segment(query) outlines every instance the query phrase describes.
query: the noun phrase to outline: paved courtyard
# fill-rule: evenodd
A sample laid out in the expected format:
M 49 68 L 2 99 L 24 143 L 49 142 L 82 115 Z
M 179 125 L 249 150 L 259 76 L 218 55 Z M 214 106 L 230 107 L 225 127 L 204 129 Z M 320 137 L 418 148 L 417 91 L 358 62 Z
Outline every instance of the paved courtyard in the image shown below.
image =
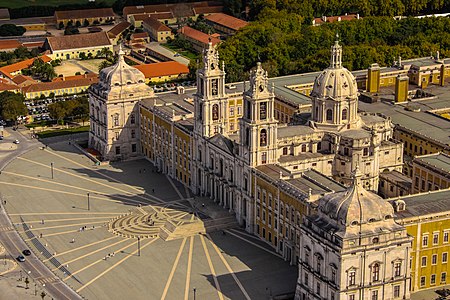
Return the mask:
M 272 296 L 292 293 L 295 289 L 297 267 L 290 266 L 260 240 L 236 228 L 203 233 L 203 224 L 220 225 L 233 219 L 229 213 L 219 208 L 209 199 L 195 198 L 181 185 L 168 179 L 165 175 L 154 172 L 151 164 L 144 159 L 97 167 L 87 158 L 66 142 L 52 144 L 46 149 L 34 149 L 13 160 L 0 174 L 0 189 L 2 198 L 7 201 L 6 209 L 14 225 L 35 255 L 39 257 L 54 273 L 82 296 L 88 299 L 194 299 L 194 292 L 196 299 L 268 299 Z M 37 282 L 43 284 L 54 279 L 44 277 Z

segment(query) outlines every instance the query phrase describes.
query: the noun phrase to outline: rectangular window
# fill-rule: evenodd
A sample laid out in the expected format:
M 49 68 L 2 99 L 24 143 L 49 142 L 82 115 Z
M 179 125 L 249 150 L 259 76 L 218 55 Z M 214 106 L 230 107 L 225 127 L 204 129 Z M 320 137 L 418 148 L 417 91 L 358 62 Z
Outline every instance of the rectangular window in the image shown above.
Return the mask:
M 115 149 L 116 155 L 119 155 L 120 153 L 120 146 L 116 146 Z
M 378 290 L 373 290 L 371 294 L 371 300 L 378 300 Z
M 234 116 L 234 107 L 230 107 L 230 116 Z
M 432 285 L 436 283 L 436 274 L 432 274 L 430 278 L 430 284 L 432 284 Z
M 420 286 L 425 286 L 426 281 L 426 277 L 425 276 L 421 276 L 420 281 Z
M 449 241 L 449 231 L 444 231 L 443 238 L 443 243 L 448 243 Z
M 349 286 L 355 285 L 356 273 L 355 271 L 350 271 L 348 277 L 349 277 L 348 280 Z
M 434 233 L 433 236 L 433 245 L 437 245 L 439 242 L 439 233 Z M 430 188 L 429 190 L 431 190 Z
M 422 267 L 426 267 L 427 263 L 427 256 L 423 256 L 421 259 L 421 265 Z
M 401 276 L 401 262 L 396 262 L 394 265 L 394 276 L 399 277 L 397 276 Z
M 352 294 L 348 296 L 348 300 L 355 300 L 355 294 Z
M 260 120 L 266 120 L 267 118 L 267 102 L 261 102 L 260 105 Z
M 320 296 L 321 292 L 320 294 L 321 290 L 321 287 L 320 282 L 317 282 L 316 289 L 316 294 Z
M 445 252 L 443 253 L 442 254 L 442 263 L 447 263 L 448 258 L 448 254 L 449 253 Z
M 426 236 L 423 236 L 422 245 L 423 247 L 427 247 L 428 245 L 428 235 L 424 235 Z
M 399 298 L 400 296 L 400 285 L 395 285 L 393 288 L 393 294 L 394 298 Z
M 444 283 L 446 283 L 446 272 L 442 272 L 441 275 L 441 284 Z
M 436 265 L 437 263 L 437 254 L 433 254 L 432 257 L 432 265 Z
M 304 285 L 307 286 L 308 286 L 308 281 L 309 277 L 307 272 L 305 272 L 304 275 Z

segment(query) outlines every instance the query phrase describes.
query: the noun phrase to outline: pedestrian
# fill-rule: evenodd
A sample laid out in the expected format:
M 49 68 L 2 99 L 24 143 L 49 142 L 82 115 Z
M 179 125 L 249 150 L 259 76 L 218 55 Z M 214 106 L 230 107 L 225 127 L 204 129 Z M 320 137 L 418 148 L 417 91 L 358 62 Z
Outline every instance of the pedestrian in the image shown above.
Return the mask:
M 41 224 L 44 224 L 44 219 L 42 219 L 41 222 Z
M 203 209 L 205 206 L 205 204 L 203 202 L 202 205 Z
M 71 242 L 72 243 L 76 242 L 75 241 L 74 237 Z
M 113 258 L 115 256 L 115 252 L 113 252 L 112 254 Z

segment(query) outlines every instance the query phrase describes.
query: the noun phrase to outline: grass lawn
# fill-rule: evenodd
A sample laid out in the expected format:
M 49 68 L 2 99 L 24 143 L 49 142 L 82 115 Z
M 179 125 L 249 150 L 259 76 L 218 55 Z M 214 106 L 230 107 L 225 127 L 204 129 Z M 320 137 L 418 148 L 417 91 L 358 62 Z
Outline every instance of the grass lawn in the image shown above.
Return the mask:
M 18 8 L 30 6 L 57 6 L 67 4 L 87 4 L 89 0 L 12 0 L 14 1 L 8 0 L 0 0 L 0 7 L 14 8 Z M 101 0 L 101 2 L 105 2 L 106 4 L 111 5 L 116 1 L 114 0 Z
M 177 52 L 183 56 L 191 60 L 195 60 L 195 59 L 199 58 L 199 54 L 194 53 L 187 50 L 170 45 L 166 43 L 167 44 L 160 44 L 160 45 L 169 49 Z
M 45 138 L 57 136 L 75 134 L 75 133 L 88 132 L 90 127 L 91 126 L 83 126 L 79 127 L 71 128 L 66 129 L 54 130 L 43 131 L 37 134 L 39 138 Z

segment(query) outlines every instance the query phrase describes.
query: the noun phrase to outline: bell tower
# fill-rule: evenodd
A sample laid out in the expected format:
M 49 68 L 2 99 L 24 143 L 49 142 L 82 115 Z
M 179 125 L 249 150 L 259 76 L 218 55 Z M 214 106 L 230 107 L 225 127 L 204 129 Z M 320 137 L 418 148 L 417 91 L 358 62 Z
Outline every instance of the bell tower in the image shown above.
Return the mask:
M 194 110 L 195 108 L 195 132 L 200 135 L 206 137 L 211 137 L 218 133 L 226 134 L 226 129 L 228 125 L 228 103 L 225 91 L 225 77 L 224 62 L 220 67 L 218 51 L 214 45 L 210 41 L 207 48 L 203 50 L 203 67 L 197 71 L 197 91 L 195 95 Z
M 269 89 L 267 72 L 262 67 L 259 61 L 255 70 L 251 72 L 250 79 L 250 88 L 244 92 L 244 116 L 239 120 L 240 148 L 240 153 L 250 166 L 255 166 L 263 164 L 268 164 L 276 162 L 277 158 L 276 154 L 277 140 L 277 121 L 274 117 L 274 96 L 273 89 Z

